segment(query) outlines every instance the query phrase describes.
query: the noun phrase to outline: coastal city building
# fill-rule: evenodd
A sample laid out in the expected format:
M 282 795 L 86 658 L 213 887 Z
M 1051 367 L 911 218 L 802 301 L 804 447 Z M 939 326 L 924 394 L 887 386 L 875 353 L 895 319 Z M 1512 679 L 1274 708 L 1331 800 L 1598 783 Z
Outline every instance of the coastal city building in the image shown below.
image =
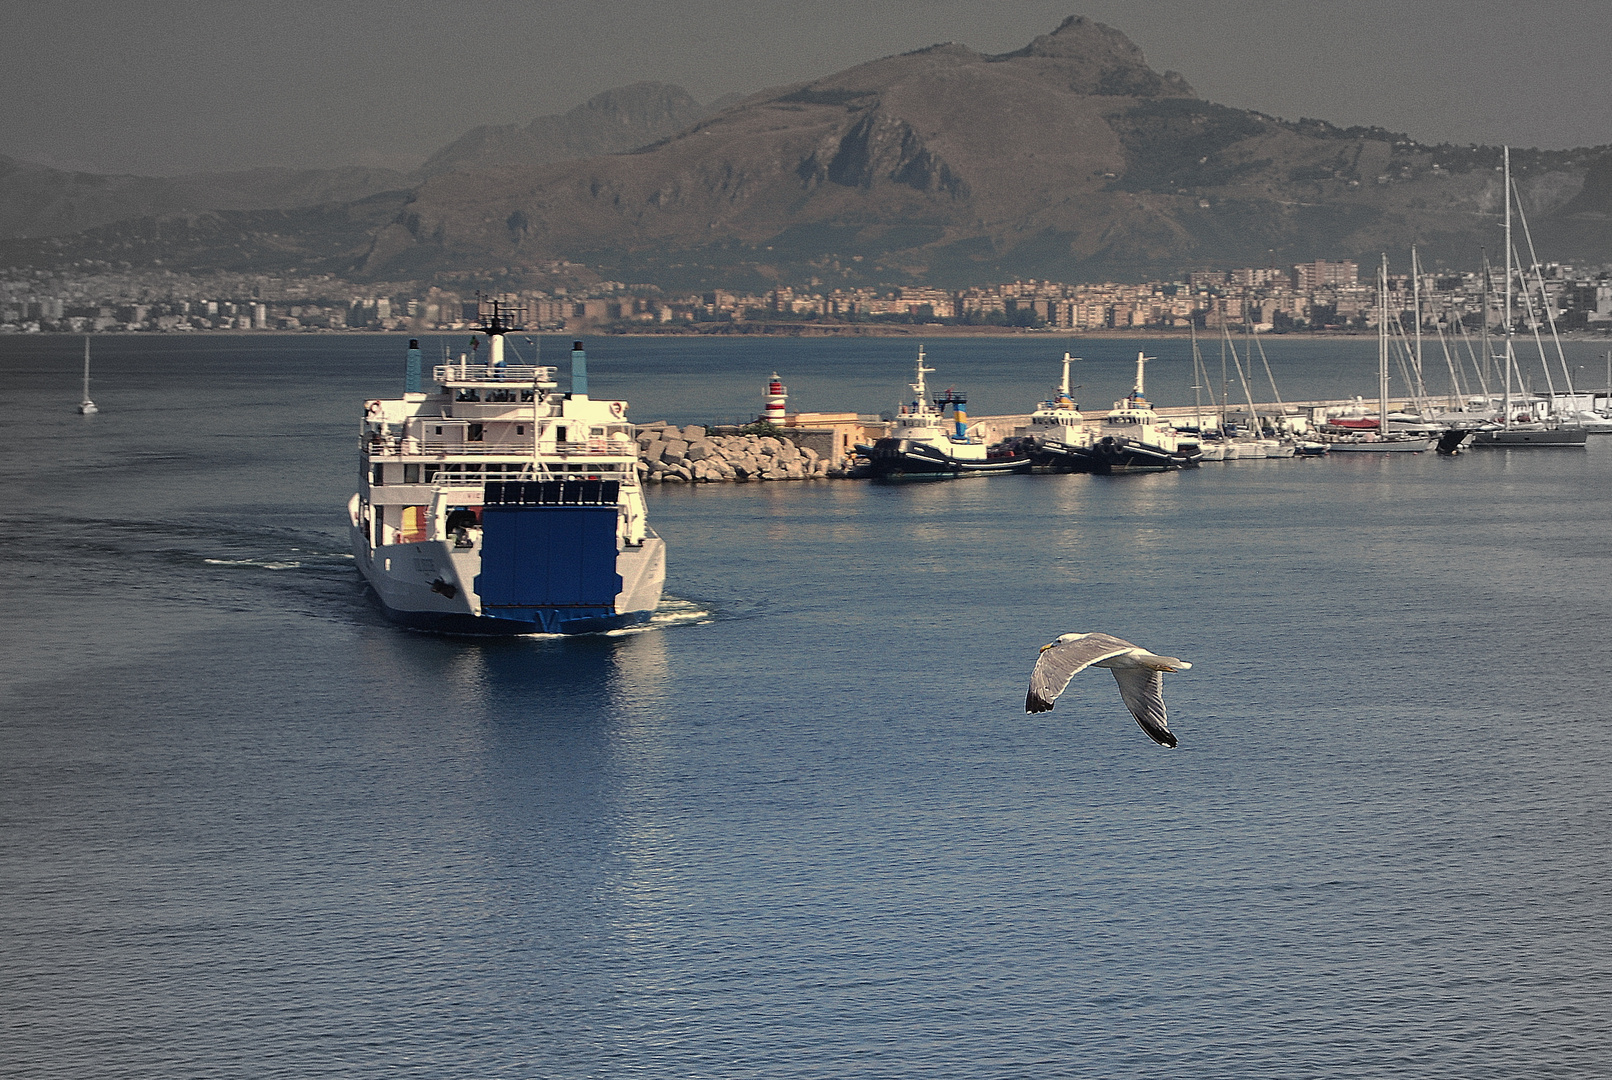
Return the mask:
M 534 330 L 629 329 L 750 329 L 775 324 L 915 323 L 1097 332 L 1217 330 L 1280 332 L 1371 329 L 1379 309 L 1375 276 L 1347 260 L 1318 260 L 1285 268 L 1267 266 L 1194 271 L 1178 281 L 1072 283 L 1030 279 L 953 289 L 908 285 L 841 287 L 781 284 L 759 294 L 727 289 L 678 296 L 655 286 L 603 281 L 582 292 L 527 290 L 497 294 L 500 300 L 524 312 L 526 328 Z M 452 331 L 476 326 L 477 293 L 412 282 L 354 285 L 329 276 L 311 278 L 234 274 L 192 276 L 164 270 L 115 269 L 105 265 L 75 273 L 29 270 L 0 271 L 0 332 L 187 331 Z M 1528 270 L 1518 284 L 1514 305 L 1519 327 L 1554 324 L 1559 330 L 1612 332 L 1612 267 L 1547 264 Z M 1502 318 L 1502 270 L 1400 274 L 1388 277 L 1389 305 L 1408 326 L 1418 305 L 1426 326 L 1497 326 Z

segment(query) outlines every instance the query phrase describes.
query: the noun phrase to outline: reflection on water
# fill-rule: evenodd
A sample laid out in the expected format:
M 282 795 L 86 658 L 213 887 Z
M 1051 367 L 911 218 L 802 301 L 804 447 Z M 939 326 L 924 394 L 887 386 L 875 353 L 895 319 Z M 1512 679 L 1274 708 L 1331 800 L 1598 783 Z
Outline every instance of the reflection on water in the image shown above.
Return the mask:
M 650 630 L 589 638 L 455 639 L 405 632 L 381 619 L 344 554 L 353 406 L 397 378 L 396 338 L 360 336 L 173 344 L 133 340 L 125 373 L 109 354 L 105 414 L 63 433 L 78 387 L 68 352 L 59 417 L 37 370 L 20 374 L 0 434 L 52 450 L 15 463 L 20 496 L 0 503 L 14 539 L 0 678 L 0 1034 L 8 1079 L 87 1075 L 780 1076 L 1416 1077 L 1591 1075 L 1609 1058 L 1604 818 L 1612 799 L 1612 694 L 1596 615 L 1612 604 L 1612 437 L 1570 455 L 1247 463 L 1173 475 L 1001 477 L 923 485 L 758 484 L 650 491 L 650 517 L 668 541 L 670 595 Z M 1066 629 L 1106 629 L 1195 662 L 1168 690 L 1180 751 L 1155 748 L 1125 715 L 1110 678 L 1077 679 L 1054 712 L 1026 717 L 1021 702 L 1035 647 Z M 728 390 L 734 357 L 774 343 L 645 343 L 652 361 L 682 357 L 686 371 L 640 366 L 669 415 L 709 410 Z M 790 343 L 779 352 L 827 390 L 854 387 L 886 343 Z M 1039 393 L 1047 365 L 1010 370 L 1021 353 L 981 345 L 984 391 L 1023 379 Z M 240 458 L 190 445 L 238 413 Z M 287 414 L 334 435 L 275 439 Z M 1110 366 L 1128 379 L 1135 350 L 1120 342 Z M 203 377 L 218 392 L 205 402 L 181 392 Z M 889 385 L 911 370 L 903 344 Z
M 672 677 L 668 661 L 665 639 L 662 633 L 650 632 L 628 636 L 614 655 L 613 671 L 608 681 L 608 688 L 613 709 L 636 731 L 663 719 Z

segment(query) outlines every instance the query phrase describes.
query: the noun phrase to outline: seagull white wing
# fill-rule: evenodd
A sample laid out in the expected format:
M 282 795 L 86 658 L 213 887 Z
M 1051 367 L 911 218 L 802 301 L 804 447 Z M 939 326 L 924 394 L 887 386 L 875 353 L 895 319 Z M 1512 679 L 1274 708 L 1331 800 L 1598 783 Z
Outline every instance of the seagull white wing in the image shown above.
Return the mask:
M 1054 645 L 1042 651 L 1033 670 L 1026 700 L 1026 711 L 1033 713 L 1051 710 L 1056 699 L 1064 690 L 1075 674 L 1092 664 L 1135 648 L 1131 643 L 1107 634 L 1093 633 L 1069 642 Z
M 1162 692 L 1163 678 L 1161 670 L 1150 668 L 1114 668 L 1113 672 L 1126 705 L 1141 727 L 1155 742 L 1168 747 L 1175 747 L 1178 739 L 1168 730 L 1166 708 Z

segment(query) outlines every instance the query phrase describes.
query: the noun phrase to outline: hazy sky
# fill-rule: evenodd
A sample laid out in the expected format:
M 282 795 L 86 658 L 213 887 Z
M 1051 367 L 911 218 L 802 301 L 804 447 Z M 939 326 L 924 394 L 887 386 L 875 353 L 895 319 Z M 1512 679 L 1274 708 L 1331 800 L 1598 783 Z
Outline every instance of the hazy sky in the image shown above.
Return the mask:
M 1178 70 L 1206 99 L 1286 117 L 1386 126 L 1424 141 L 1485 142 L 1554 148 L 1612 143 L 1612 0 L 1010 0 L 629 0 L 310 2 L 10 2 L 0 10 L 0 154 L 91 171 L 161 174 L 270 165 L 384 165 L 407 169 L 474 125 L 518 122 L 567 109 L 602 90 L 645 78 L 678 83 L 700 100 L 821 76 L 869 59 L 951 40 L 988 53 L 1016 49 L 1076 13 L 1121 29 L 1143 49 L 1152 68 Z

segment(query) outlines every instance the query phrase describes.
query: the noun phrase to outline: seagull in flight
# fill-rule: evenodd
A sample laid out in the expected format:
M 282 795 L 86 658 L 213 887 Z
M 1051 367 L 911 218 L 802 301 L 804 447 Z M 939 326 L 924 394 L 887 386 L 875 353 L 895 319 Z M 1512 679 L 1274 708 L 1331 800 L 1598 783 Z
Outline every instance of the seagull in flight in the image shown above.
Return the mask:
M 1167 747 L 1175 747 L 1178 739 L 1169 731 L 1162 689 L 1162 674 L 1191 668 L 1192 664 L 1173 657 L 1156 655 L 1123 639 L 1101 632 L 1068 633 L 1043 646 L 1032 673 L 1026 700 L 1026 713 L 1050 711 L 1075 674 L 1090 666 L 1108 668 L 1113 672 L 1126 705 L 1144 731 L 1156 742 Z

